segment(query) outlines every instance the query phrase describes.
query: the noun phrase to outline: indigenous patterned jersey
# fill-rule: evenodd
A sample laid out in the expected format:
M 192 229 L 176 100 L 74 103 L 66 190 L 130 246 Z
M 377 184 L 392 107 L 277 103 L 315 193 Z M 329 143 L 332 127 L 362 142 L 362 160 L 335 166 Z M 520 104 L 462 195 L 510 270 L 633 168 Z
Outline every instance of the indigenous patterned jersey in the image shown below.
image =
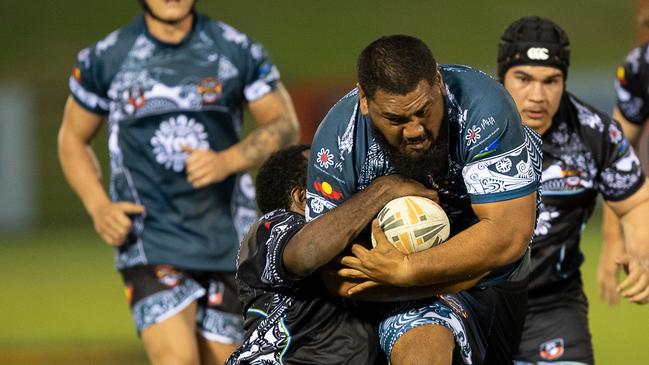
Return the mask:
M 317 277 L 311 277 L 300 280 L 287 271 L 283 264 L 283 251 L 291 238 L 305 223 L 303 215 L 280 209 L 263 216 L 243 240 L 239 253 L 236 277 L 240 298 L 246 309 L 246 337 L 240 348 L 230 357 L 228 364 L 366 364 L 382 363 L 382 353 L 378 344 L 376 329 L 353 307 L 348 307 L 341 298 L 329 296 L 323 285 Z
M 617 77 L 615 85 L 617 96 L 617 105 L 624 118 L 633 123 L 641 125 L 649 118 L 649 42 L 630 51 L 626 58 L 625 63 L 617 68 Z
M 448 125 L 449 143 L 448 175 L 434 182 L 439 190 L 441 203 L 451 222 L 451 236 L 477 222 L 477 218 L 470 205 L 508 200 L 525 196 L 537 190 L 539 186 L 541 162 L 541 149 L 539 136 L 521 123 L 520 117 L 512 99 L 502 86 L 488 75 L 465 66 L 453 65 L 440 65 L 440 69 L 446 90 L 444 99 L 445 111 L 444 123 Z M 377 177 L 395 173 L 386 152 L 382 150 L 375 138 L 369 117 L 360 112 L 358 91 L 353 90 L 339 101 L 329 112 L 319 127 L 312 145 L 308 173 L 307 220 L 315 218 L 333 208 L 356 192 L 365 188 Z M 515 263 L 501 270 L 496 270 L 487 279 L 503 277 L 519 264 Z
M 197 13 L 191 32 L 180 44 L 166 44 L 149 35 L 143 17 L 120 29 L 78 54 L 77 64 L 69 81 L 71 92 L 77 102 L 91 112 L 109 116 L 109 149 L 111 165 L 110 193 L 113 200 L 134 202 L 145 206 L 146 214 L 133 217 L 134 227 L 125 244 L 118 252 L 117 266 L 121 268 L 144 264 L 172 264 L 178 267 L 198 270 L 233 271 L 238 242 L 257 218 L 252 180 L 248 174 L 241 174 L 201 189 L 195 189 L 186 181 L 184 146 L 203 149 L 223 150 L 238 142 L 242 120 L 242 104 L 261 98 L 275 88 L 280 76 L 262 46 L 228 25 Z
M 551 296 L 544 296 L 557 291 L 561 284 L 579 276 L 579 268 L 584 259 L 579 247 L 581 230 L 595 207 L 597 194 L 601 193 L 605 200 L 616 201 L 625 199 L 637 191 L 644 181 L 638 159 L 615 121 L 567 92 L 563 95 L 559 109 L 553 119 L 551 128 L 543 135 L 542 202 L 532 245 L 532 270 L 530 276 L 530 304 L 551 300 Z

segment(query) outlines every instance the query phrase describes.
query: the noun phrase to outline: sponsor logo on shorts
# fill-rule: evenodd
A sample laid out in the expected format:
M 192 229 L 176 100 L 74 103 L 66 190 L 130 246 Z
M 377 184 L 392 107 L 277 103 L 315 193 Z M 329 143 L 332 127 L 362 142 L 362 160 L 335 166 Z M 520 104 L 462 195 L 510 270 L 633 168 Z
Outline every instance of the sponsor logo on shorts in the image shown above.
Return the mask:
M 164 265 L 160 265 L 156 267 L 156 276 L 159 282 L 168 287 L 173 287 L 177 286 L 182 278 L 182 274 L 169 266 Z
M 558 338 L 542 343 L 540 346 L 540 355 L 542 359 L 549 360 L 554 360 L 560 358 L 564 353 L 564 341 L 562 338 Z
M 124 289 L 125 296 L 129 305 L 133 304 L 132 303 L 133 295 L 133 286 L 131 282 L 127 283 Z
M 223 300 L 224 284 L 219 281 L 211 281 L 209 285 L 208 292 L 208 306 L 217 306 L 221 304 Z

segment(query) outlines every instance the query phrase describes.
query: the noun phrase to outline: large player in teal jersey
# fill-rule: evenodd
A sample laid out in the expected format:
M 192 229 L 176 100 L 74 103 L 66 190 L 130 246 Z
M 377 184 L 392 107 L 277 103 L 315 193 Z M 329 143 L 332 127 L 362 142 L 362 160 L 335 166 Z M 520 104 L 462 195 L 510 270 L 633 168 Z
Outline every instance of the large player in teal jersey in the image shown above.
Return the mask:
M 194 12 L 194 0 L 141 0 L 145 14 L 80 52 L 69 83 L 71 94 L 67 102 L 59 135 L 59 156 L 67 179 L 84 204 L 99 235 L 108 245 L 117 247 L 117 266 L 123 276 L 134 320 L 152 363 L 223 363 L 241 338 L 242 318 L 234 287 L 235 256 L 240 239 L 256 219 L 252 181 L 246 171 L 262 162 L 273 151 L 296 140 L 298 125 L 290 98 L 279 80 L 279 73 L 262 46 L 232 27 Z M 111 163 L 110 196 L 104 191 L 98 177 L 89 145 L 106 116 L 108 120 L 108 143 Z M 244 105 L 259 125 L 245 139 L 239 140 Z
M 358 87 L 340 100 L 329 112 L 319 127 L 312 145 L 307 184 L 307 220 L 341 222 L 324 228 L 312 240 L 353 239 L 363 225 L 368 223 L 387 202 L 382 180 L 385 175 L 398 174 L 417 180 L 438 192 L 440 203 L 451 220 L 452 235 L 448 241 L 430 249 L 405 256 L 388 243 L 369 250 L 360 245 L 352 246 L 353 255 L 340 261 L 351 268 L 338 271 L 345 277 L 365 281 L 349 290 L 339 289 L 342 294 L 366 300 L 381 300 L 431 297 L 436 294 L 450 294 L 396 305 L 379 325 L 381 345 L 392 364 L 502 364 L 511 363 L 520 339 L 526 306 L 526 288 L 529 260 L 528 246 L 534 226 L 541 162 L 540 141 L 538 135 L 522 124 L 513 100 L 499 83 L 482 72 L 463 66 L 438 65 L 423 42 L 410 36 L 387 36 L 374 41 L 361 54 L 358 61 Z

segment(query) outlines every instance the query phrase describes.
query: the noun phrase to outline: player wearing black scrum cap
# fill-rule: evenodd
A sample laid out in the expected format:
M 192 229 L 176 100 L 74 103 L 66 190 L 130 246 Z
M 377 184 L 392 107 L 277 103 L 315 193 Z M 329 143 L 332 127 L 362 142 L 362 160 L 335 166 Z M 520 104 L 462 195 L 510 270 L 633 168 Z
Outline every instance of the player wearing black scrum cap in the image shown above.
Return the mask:
M 558 26 L 549 20 L 538 17 L 524 17 L 510 24 L 501 37 L 498 52 L 498 76 L 515 101 L 524 123 L 540 134 L 543 142 L 542 202 L 532 245 L 532 270 L 530 276 L 529 306 L 522 340 L 516 364 L 538 364 L 551 361 L 558 364 L 592 364 L 594 360 L 587 315 L 588 305 L 584 292 L 579 268 L 584 259 L 579 246 L 581 229 L 593 211 L 598 192 L 618 216 L 624 216 L 623 221 L 631 240 L 646 239 L 649 235 L 649 226 L 645 222 L 649 206 L 645 202 L 649 195 L 649 186 L 645 181 L 637 158 L 617 123 L 605 114 L 580 100 L 565 89 L 570 54 L 568 35 Z M 648 274 L 637 259 L 626 256 L 618 258 L 629 268 L 629 276 L 621 285 L 624 294 L 634 302 L 645 303 L 649 301 Z

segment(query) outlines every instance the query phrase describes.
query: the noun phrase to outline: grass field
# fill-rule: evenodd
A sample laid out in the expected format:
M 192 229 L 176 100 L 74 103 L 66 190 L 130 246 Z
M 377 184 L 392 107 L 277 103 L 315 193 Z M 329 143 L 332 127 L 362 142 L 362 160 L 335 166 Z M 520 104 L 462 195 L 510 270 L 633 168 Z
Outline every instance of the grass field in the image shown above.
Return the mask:
M 146 360 L 132 326 L 119 277 L 113 269 L 113 252 L 103 245 L 89 227 L 44 231 L 23 236 L 2 236 L 0 248 L 0 277 L 5 279 L 0 288 L 0 364 L 98 364 L 145 364 Z M 646 330 L 649 326 L 649 307 L 641 307 L 624 303 L 618 307 L 611 309 L 597 299 L 595 274 L 599 245 L 598 221 L 594 220 L 585 232 L 583 247 L 587 257 L 584 269 L 586 290 L 591 300 L 591 322 L 598 364 L 645 364 L 649 362 Z

